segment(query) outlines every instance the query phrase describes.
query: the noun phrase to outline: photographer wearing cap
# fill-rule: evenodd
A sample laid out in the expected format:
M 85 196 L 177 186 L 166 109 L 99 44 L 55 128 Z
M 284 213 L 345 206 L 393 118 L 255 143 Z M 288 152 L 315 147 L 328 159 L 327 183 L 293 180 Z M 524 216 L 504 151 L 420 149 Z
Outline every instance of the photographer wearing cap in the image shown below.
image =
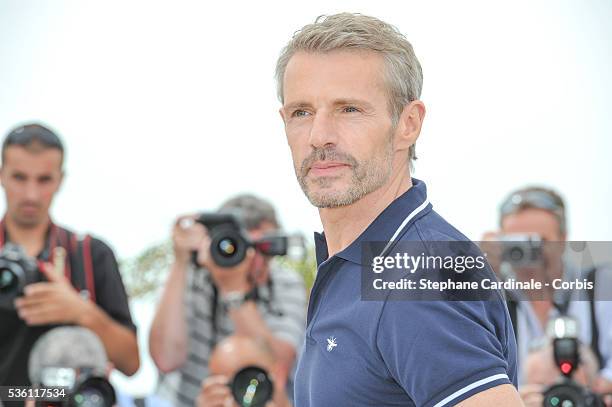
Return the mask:
M 292 270 L 281 268 L 268 257 L 250 247 L 246 252 L 244 259 L 239 264 L 229 267 L 220 267 L 211 254 L 211 235 L 202 224 L 195 222 L 196 216 L 185 216 L 178 219 L 173 230 L 174 260 L 150 333 L 150 353 L 162 373 L 178 372 L 178 383 L 172 383 L 172 375 L 165 375 L 160 385 L 160 395 L 179 406 L 193 406 L 200 391 L 201 383 L 208 375 L 208 362 L 213 348 L 222 339 L 234 333 L 249 336 L 265 342 L 273 351 L 275 360 L 285 367 L 279 385 L 283 386 L 295 359 L 296 351 L 302 345 L 305 314 L 305 291 L 301 277 Z M 226 202 L 220 209 L 220 213 L 235 213 L 253 241 L 279 229 L 274 208 L 267 202 L 250 195 L 241 195 Z M 194 266 L 196 256 L 198 267 Z
M 139 364 L 136 330 L 131 318 L 126 295 L 113 252 L 104 242 L 88 236 L 80 239 L 71 231 L 55 224 L 50 218 L 49 210 L 53 199 L 60 187 L 64 176 L 63 168 L 64 148 L 58 136 L 47 128 L 37 124 L 29 124 L 17 128 L 8 134 L 2 146 L 2 164 L 0 178 L 6 197 L 6 213 L 0 224 L 0 259 L 3 263 L 0 296 L 0 385 L 29 385 L 27 360 L 32 347 L 39 337 L 56 325 L 78 325 L 89 329 L 99 336 L 111 362 L 123 373 L 130 375 L 137 371 Z
M 595 392 L 603 394 L 612 392 L 612 302 L 597 300 L 597 288 L 612 284 L 612 269 L 601 267 L 582 271 L 563 256 L 563 247 L 567 237 L 567 226 L 565 205 L 560 195 L 549 189 L 538 187 L 529 187 L 512 192 L 500 206 L 500 231 L 486 234 L 484 240 L 523 239 L 534 239 L 542 244 L 541 259 L 544 275 L 548 280 L 559 279 L 566 281 L 578 278 L 595 283 L 587 302 L 582 298 L 578 298 L 575 291 L 560 299 L 558 295 L 548 299 L 533 299 L 526 301 L 509 301 L 508 306 L 516 333 L 519 353 L 519 382 L 524 384 L 525 366 L 528 350 L 533 343 L 544 340 L 546 324 L 558 315 L 567 315 L 577 319 L 579 328 L 578 339 L 584 344 L 589 345 L 601 368 L 596 379 L 591 382 L 591 387 Z M 514 273 L 519 278 L 525 278 L 522 267 L 518 267 Z M 531 389 L 521 385 L 523 394 Z M 525 267 L 528 273 L 530 267 Z

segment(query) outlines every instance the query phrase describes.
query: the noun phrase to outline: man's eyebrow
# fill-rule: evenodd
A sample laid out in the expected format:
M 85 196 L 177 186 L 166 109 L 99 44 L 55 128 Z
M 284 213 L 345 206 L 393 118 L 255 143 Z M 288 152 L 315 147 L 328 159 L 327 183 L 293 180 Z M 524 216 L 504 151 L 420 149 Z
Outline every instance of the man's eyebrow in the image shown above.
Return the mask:
M 283 110 L 290 111 L 298 109 L 309 108 L 313 107 L 312 106 L 312 105 L 306 102 L 302 102 L 298 101 L 299 102 L 295 102 L 289 103 L 283 106 Z
M 364 100 L 355 98 L 341 98 L 343 99 L 338 99 L 334 100 L 333 104 L 336 106 L 353 105 L 364 107 L 366 109 L 373 109 L 373 106 L 368 102 Z
M 364 100 L 355 98 L 343 98 L 337 99 L 331 103 L 335 106 L 353 105 L 360 106 L 366 109 L 373 109 L 373 105 Z M 298 109 L 312 108 L 312 104 L 305 102 L 298 101 L 289 103 L 283 106 L 283 110 L 290 111 Z

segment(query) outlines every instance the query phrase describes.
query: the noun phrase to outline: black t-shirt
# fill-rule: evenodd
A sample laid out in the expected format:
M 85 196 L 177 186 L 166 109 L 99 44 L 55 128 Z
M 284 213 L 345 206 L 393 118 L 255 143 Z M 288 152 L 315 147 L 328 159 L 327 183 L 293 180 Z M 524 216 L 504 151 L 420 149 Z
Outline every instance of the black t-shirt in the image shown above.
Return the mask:
M 28 360 L 30 351 L 39 337 L 56 326 L 52 325 L 40 326 L 27 326 L 24 321 L 19 318 L 15 310 L 0 310 L 0 386 L 27 386 L 31 384 L 28 375 Z M 120 276 L 116 259 L 110 247 L 100 240 L 91 238 L 91 256 L 95 286 L 95 299 L 98 306 L 102 309 L 115 321 L 127 327 L 135 332 L 136 328 L 131 319 L 126 292 Z M 71 276 L 72 283 L 78 289 L 87 288 L 82 286 L 84 269 L 79 251 L 75 251 L 73 245 L 62 244 L 67 251 L 70 260 Z M 61 233 L 71 236 L 71 232 L 64 229 L 59 228 Z M 43 281 L 42 273 L 39 280 Z

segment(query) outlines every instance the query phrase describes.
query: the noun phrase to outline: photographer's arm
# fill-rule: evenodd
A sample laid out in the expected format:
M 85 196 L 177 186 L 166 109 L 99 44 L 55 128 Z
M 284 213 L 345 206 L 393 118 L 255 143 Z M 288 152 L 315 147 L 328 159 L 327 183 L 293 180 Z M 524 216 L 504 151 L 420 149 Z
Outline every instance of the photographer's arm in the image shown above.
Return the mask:
M 258 338 L 263 339 L 270 348 L 278 365 L 282 371 L 282 376 L 281 380 L 286 380 L 296 356 L 296 351 L 293 345 L 287 341 L 277 337 L 268 327 L 265 321 L 261 315 L 256 305 L 253 301 L 246 301 L 243 305 L 238 308 L 231 310 L 229 314 L 236 327 L 236 333 Z
M 175 259 L 170 271 L 161 300 L 158 306 L 152 325 L 149 338 L 150 353 L 157 367 L 163 372 L 170 372 L 178 368 L 186 361 L 188 352 L 188 339 L 185 300 L 185 289 L 191 256 L 191 252 L 198 249 L 205 234 L 204 228 L 200 224 L 195 224 L 188 227 L 182 225 L 183 222 L 192 220 L 194 216 L 184 216 L 178 218 L 174 225 L 172 234 Z
M 187 358 L 187 348 L 188 342 L 184 299 L 187 269 L 187 263 L 179 261 L 175 261 L 171 268 L 167 281 L 150 330 L 149 343 L 150 353 L 157 367 L 164 373 L 170 372 L 181 366 Z
M 101 340 L 104 345 L 109 361 L 119 370 L 123 373 L 129 376 L 133 375 L 139 369 L 139 353 L 136 335 L 133 331 L 110 318 L 103 310 L 94 303 L 90 301 L 86 301 L 84 311 L 77 322 L 78 325 L 89 329 L 95 333 Z

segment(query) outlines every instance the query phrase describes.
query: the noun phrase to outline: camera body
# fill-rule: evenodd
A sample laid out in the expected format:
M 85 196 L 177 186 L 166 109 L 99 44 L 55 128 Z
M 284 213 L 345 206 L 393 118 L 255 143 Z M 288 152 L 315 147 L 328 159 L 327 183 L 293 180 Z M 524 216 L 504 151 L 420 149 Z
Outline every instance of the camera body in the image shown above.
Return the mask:
M 237 265 L 243 261 L 246 255 L 247 250 L 251 247 L 263 254 L 269 256 L 281 256 L 287 254 L 288 242 L 288 236 L 280 234 L 269 234 L 255 241 L 251 240 L 248 234 L 236 216 L 230 213 L 202 213 L 194 220 L 206 227 L 211 239 L 211 245 L 210 250 L 213 261 L 221 267 L 232 267 Z
M 580 362 L 579 342 L 577 338 L 577 321 L 566 316 L 562 316 L 552 320 L 549 325 L 549 331 L 553 339 L 553 350 L 554 360 L 556 365 L 562 373 L 558 383 L 552 385 L 544 391 L 544 407 L 604 407 L 602 399 L 596 394 L 572 379 L 573 374 L 578 366 Z
M 239 406 L 258 407 L 264 407 L 268 401 L 272 400 L 274 389 L 273 382 L 267 372 L 263 369 L 257 366 L 247 366 L 236 373 L 229 385 L 234 399 Z
M 535 234 L 509 234 L 500 236 L 500 240 L 502 247 L 501 260 L 508 263 L 517 268 L 538 265 L 542 260 L 542 254 L 543 242 L 539 235 Z
M 21 296 L 26 285 L 36 282 L 40 280 L 38 266 L 35 260 L 28 256 L 20 246 L 8 242 L 0 251 L 0 309 L 10 310 L 14 308 L 13 302 L 17 297 Z
M 116 395 L 113 387 L 104 375 L 89 367 L 81 367 L 76 369 L 64 367 L 44 367 L 41 373 L 42 385 L 45 387 L 63 387 L 69 389 L 63 401 L 49 402 L 44 402 L 44 406 L 61 407 L 113 407 L 116 402 Z

